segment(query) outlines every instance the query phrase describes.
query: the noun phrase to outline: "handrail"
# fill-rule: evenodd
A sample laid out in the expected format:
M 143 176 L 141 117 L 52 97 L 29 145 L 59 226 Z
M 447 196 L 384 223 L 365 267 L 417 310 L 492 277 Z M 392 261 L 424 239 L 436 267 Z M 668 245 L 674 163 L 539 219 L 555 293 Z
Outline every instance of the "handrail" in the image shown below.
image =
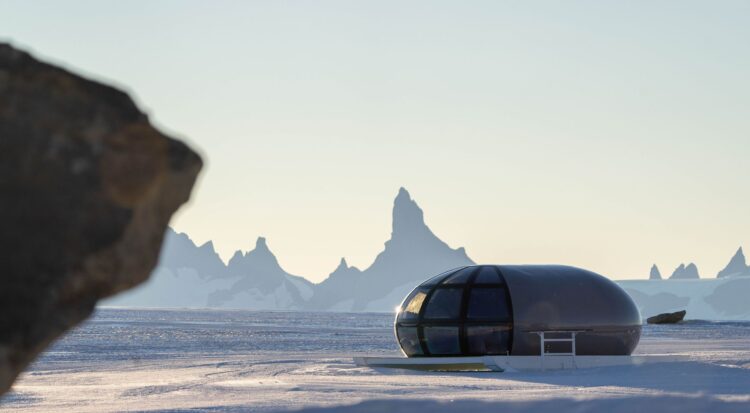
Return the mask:
M 572 356 L 574 368 L 577 368 L 576 361 L 576 335 L 586 331 L 582 330 L 569 330 L 565 331 L 561 330 L 550 330 L 546 331 L 530 331 L 530 333 L 537 334 L 540 338 L 540 354 L 542 366 L 542 371 L 546 367 L 544 366 L 545 354 L 555 355 Z M 545 344 L 548 342 L 571 342 L 571 352 L 551 352 L 547 353 L 545 350 Z M 570 338 L 545 338 L 545 333 L 560 334 L 570 334 Z

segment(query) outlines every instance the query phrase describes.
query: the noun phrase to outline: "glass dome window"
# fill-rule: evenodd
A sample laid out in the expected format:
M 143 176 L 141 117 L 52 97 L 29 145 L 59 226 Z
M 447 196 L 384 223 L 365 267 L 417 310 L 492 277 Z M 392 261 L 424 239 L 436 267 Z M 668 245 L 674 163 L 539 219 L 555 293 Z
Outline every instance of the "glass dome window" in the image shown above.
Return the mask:
M 507 354 L 512 345 L 512 308 L 507 289 L 500 273 L 493 266 L 474 266 L 456 269 L 432 278 L 415 289 L 404 301 L 397 316 L 396 327 L 396 334 L 402 349 L 407 356 L 438 356 Z

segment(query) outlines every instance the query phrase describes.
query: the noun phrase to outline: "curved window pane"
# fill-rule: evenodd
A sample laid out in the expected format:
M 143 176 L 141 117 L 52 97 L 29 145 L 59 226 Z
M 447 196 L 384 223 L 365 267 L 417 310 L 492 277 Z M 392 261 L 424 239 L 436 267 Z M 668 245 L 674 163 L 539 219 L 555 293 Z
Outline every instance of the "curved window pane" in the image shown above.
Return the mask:
M 402 308 L 400 312 L 398 317 L 399 321 L 406 320 L 416 320 L 426 297 L 426 291 L 416 291 L 405 303 Z
M 506 319 L 510 316 L 506 299 L 505 290 L 502 288 L 473 288 L 470 293 L 467 315 L 467 319 Z
M 431 278 L 425 282 L 420 285 L 422 286 L 431 286 L 436 285 L 443 281 L 446 278 L 457 272 L 461 271 L 462 266 L 458 268 L 455 268 L 451 269 Z
M 397 332 L 399 343 L 401 347 L 407 356 L 424 355 L 418 338 L 417 331 L 417 327 L 398 327 Z
M 443 284 L 462 284 L 466 283 L 471 275 L 474 271 L 476 267 L 468 267 L 459 271 L 452 275 L 443 282 Z
M 506 354 L 509 350 L 510 332 L 510 328 L 505 326 L 474 326 L 465 328 L 468 342 L 468 350 L 470 354 Z
M 438 327 L 424 327 L 424 334 L 429 352 L 434 355 L 452 355 L 460 353 L 459 335 L 459 331 L 458 327 L 446 327 L 440 326 Z
M 489 266 L 485 266 L 480 269 L 478 274 L 474 282 L 476 284 L 489 284 L 487 283 L 497 284 L 501 282 L 499 275 L 493 267 Z
M 457 319 L 460 314 L 461 300 L 464 289 L 454 288 L 448 289 L 436 289 L 430 298 L 425 311 L 424 316 L 425 319 Z

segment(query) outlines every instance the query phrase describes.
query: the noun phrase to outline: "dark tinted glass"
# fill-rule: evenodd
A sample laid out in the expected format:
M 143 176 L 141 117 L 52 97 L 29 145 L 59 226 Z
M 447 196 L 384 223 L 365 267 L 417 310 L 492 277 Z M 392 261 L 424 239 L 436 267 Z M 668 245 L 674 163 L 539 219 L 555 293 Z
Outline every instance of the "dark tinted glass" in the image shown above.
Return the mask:
M 467 282 L 471 274 L 475 271 L 476 267 L 468 267 L 459 271 L 447 278 L 444 284 L 462 284 Z
M 420 345 L 417 333 L 417 327 L 398 327 L 397 332 L 399 343 L 401 347 L 407 356 L 422 355 L 423 353 L 422 349 Z
M 424 335 L 427 343 L 427 347 L 431 354 L 438 355 L 451 355 L 460 353 L 459 336 L 459 331 L 458 327 L 441 327 L 424 327 Z
M 572 339 L 572 336 L 573 337 L 571 332 L 545 332 L 545 339 Z
M 509 318 L 508 304 L 506 300 L 505 291 L 503 288 L 473 288 L 470 293 L 467 315 L 467 319 L 504 319 Z
M 424 319 L 455 319 L 459 317 L 460 313 L 461 301 L 463 290 L 459 288 L 450 288 L 446 289 L 436 289 L 432 294 L 427 305 L 424 315 Z
M 401 309 L 398 317 L 399 321 L 416 320 L 421 309 L 427 294 L 427 290 L 415 290 L 411 295 L 404 303 Z
M 509 350 L 510 330 L 508 327 L 496 326 L 472 326 L 466 328 L 466 332 L 468 341 L 468 350 L 470 354 L 506 354 Z
M 442 273 L 438 275 L 433 277 L 427 281 L 421 284 L 422 287 L 431 286 L 435 285 L 441 282 L 446 278 L 452 274 L 461 270 L 459 269 L 461 268 L 455 269 L 456 268 L 449 270 Z
M 499 275 L 495 268 L 489 266 L 485 266 L 480 269 L 478 274 L 474 282 L 476 284 L 484 284 L 491 283 L 496 284 L 501 282 Z
M 572 342 L 545 342 L 545 353 L 572 353 Z

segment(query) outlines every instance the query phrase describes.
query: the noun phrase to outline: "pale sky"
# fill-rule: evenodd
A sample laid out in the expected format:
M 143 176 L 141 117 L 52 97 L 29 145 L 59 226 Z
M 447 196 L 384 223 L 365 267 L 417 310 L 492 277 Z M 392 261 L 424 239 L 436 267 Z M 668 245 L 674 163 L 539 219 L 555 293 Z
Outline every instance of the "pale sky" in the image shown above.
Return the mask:
M 319 282 L 336 267 L 341 256 L 360 268 L 369 266 L 389 236 L 392 200 L 403 185 L 425 211 L 428 226 L 452 247 L 464 246 L 477 263 L 560 263 L 584 267 L 616 279 L 646 277 L 653 262 L 667 275 L 681 262 L 696 262 L 703 277 L 714 277 L 740 245 L 750 248 L 750 7 L 749 1 L 278 1 L 0 1 L 0 38 L 82 73 L 127 88 L 160 128 L 193 144 L 208 161 L 191 203 L 178 213 L 172 224 L 199 244 L 211 239 L 225 260 L 237 249 L 250 250 L 258 236 L 265 236 L 285 270 Z

